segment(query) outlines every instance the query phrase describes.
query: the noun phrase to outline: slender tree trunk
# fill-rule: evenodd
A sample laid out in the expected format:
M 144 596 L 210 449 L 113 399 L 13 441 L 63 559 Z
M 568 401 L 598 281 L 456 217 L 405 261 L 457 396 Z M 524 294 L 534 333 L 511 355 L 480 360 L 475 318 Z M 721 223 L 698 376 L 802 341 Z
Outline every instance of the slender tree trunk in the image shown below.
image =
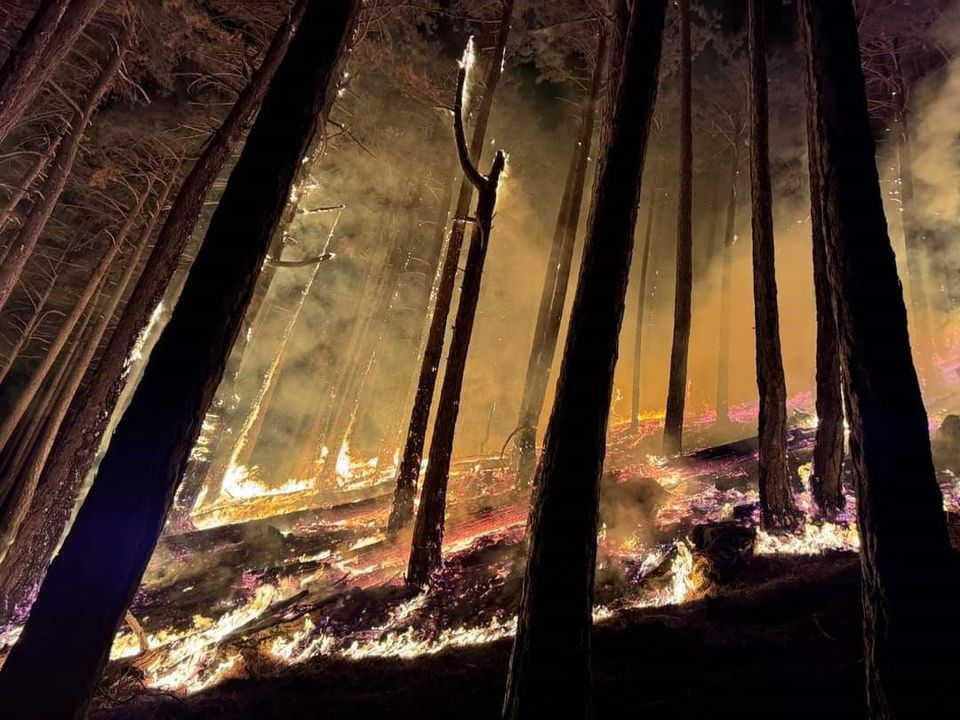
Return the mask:
M 599 41 L 590 89 L 585 101 L 579 139 L 573 157 L 571 185 L 565 208 L 561 205 L 554 242 L 559 242 L 556 259 L 551 256 L 540 308 L 543 313 L 538 318 L 527 374 L 516 438 L 518 484 L 523 487 L 528 486 L 535 471 L 537 429 L 542 412 L 559 335 L 568 288 L 574 248 L 579 225 L 590 152 L 594 131 L 597 105 L 604 72 L 607 68 L 608 41 L 603 33 Z
M 388 532 L 394 533 L 408 524 L 413 516 L 413 508 L 431 406 L 444 345 L 449 313 L 452 303 L 458 263 L 464 239 L 464 220 L 469 212 L 474 188 L 465 177 L 461 185 L 452 226 L 442 267 L 415 396 L 400 467 L 398 471 L 394 499 L 388 523 Z M 496 47 L 489 66 L 476 116 L 470 147 L 471 162 L 477 163 L 481 158 L 494 95 L 502 73 L 506 47 L 515 0 L 504 1 Z
M 84 290 L 74 302 L 71 310 L 58 333 L 47 349 L 43 359 L 33 371 L 30 379 L 0 423 L 0 449 L 4 447 L 38 391 L 84 311 L 94 298 L 101 283 L 111 269 L 116 258 L 134 225 L 139 219 L 142 207 L 151 190 L 152 183 L 149 184 L 139 196 L 126 221 L 117 236 L 101 259 L 95 271 L 88 280 Z
M 756 367 L 759 398 L 759 490 L 763 523 L 766 528 L 787 527 L 796 524 L 797 512 L 791 496 L 786 451 L 787 420 L 786 411 L 786 384 L 781 352 L 775 259 L 774 230 L 769 155 L 769 111 L 766 51 L 766 16 L 764 0 L 748 0 L 748 50 L 750 69 L 751 150 L 750 155 L 753 241 L 752 245 L 756 348 Z
M 59 147 L 69 128 L 64 127 L 62 131 L 52 138 L 44 152 L 38 154 L 33 164 L 21 182 L 8 199 L 0 213 L 0 233 L 4 230 L 11 219 L 16 213 L 19 206 L 33 187 L 38 178 L 44 175 L 56 156 Z
M 810 142 L 813 171 L 822 185 L 828 270 L 837 314 L 843 375 L 849 403 L 851 461 L 857 490 L 868 707 L 871 718 L 932 717 L 943 713 L 943 698 L 952 697 L 957 675 L 957 631 L 952 622 L 960 580 L 948 537 L 942 498 L 932 462 L 927 419 L 911 354 L 905 305 L 886 225 L 858 43 L 856 13 L 851 0 L 799 0 L 800 28 L 806 66 L 808 110 L 813 118 Z
M 284 56 L 294 28 L 308 1 L 301 0 L 281 26 L 263 60 L 220 128 L 210 139 L 179 190 L 140 277 L 126 303 L 108 343 L 85 390 L 82 402 L 75 402 L 59 433 L 44 469 L 33 508 L 21 530 L 17 550 L 0 565 L 0 606 L 23 605 L 49 563 L 73 512 L 83 481 L 94 464 L 103 436 L 128 380 L 131 354 L 150 324 L 150 319 L 170 285 L 210 189 L 255 115 L 272 77 Z
M 0 269 L 0 310 L 6 305 L 65 187 L 79 150 L 84 133 L 95 111 L 112 86 L 132 40 L 132 29 L 128 28 L 123 39 L 101 72 L 97 80 L 87 96 L 80 112 L 74 114 L 71 130 L 61 143 L 58 153 L 39 192 L 39 196 L 23 227 L 10 248 Z
M 816 350 L 816 410 L 818 421 L 815 440 L 811 478 L 811 492 L 820 511 L 828 518 L 845 507 L 842 483 L 844 451 L 844 416 L 839 343 L 837 332 L 836 317 L 827 265 L 824 218 L 824 191 L 822 181 L 817 171 L 812 150 L 809 154 L 810 171 L 811 223 L 816 315 L 817 319 Z M 807 112 L 807 137 L 812 137 L 816 129 L 812 114 Z
M 680 22 L 680 174 L 678 204 L 678 233 L 674 322 L 664 434 L 664 451 L 669 455 L 679 454 L 682 450 L 682 436 L 687 380 L 687 369 L 691 328 L 692 300 L 692 194 L 693 172 L 692 97 L 692 64 L 690 0 L 678 0 Z
M 465 369 L 480 295 L 483 270 L 490 240 L 500 178 L 505 166 L 505 156 L 501 151 L 496 154 L 489 176 L 482 176 L 472 163 L 463 130 L 463 98 L 466 70 L 460 69 L 455 112 L 455 132 L 460 159 L 466 177 L 477 189 L 478 198 L 475 225 L 471 238 L 451 343 L 440 396 L 420 503 L 417 513 L 406 581 L 417 586 L 425 586 L 432 572 L 441 564 L 448 478 Z
M 733 247 L 736 237 L 735 233 L 739 184 L 739 151 L 734 147 L 733 156 L 732 175 L 730 181 L 730 194 L 727 207 L 726 223 L 722 251 L 720 304 L 717 390 L 716 419 L 718 425 L 730 424 L 729 409 L 730 343 L 731 309 L 732 263 Z
M 60 551 L 50 567 L 23 632 L 0 673 L 0 699 L 10 718 L 82 718 L 107 659 L 113 636 L 135 592 L 162 529 L 165 516 L 236 337 L 301 163 L 321 132 L 335 97 L 340 63 L 353 32 L 360 4 L 354 0 L 312 1 L 271 84 L 240 159 L 233 170 L 173 315 L 154 349 L 141 382 L 115 432 L 92 487 Z
M 573 305 L 559 380 L 534 487 L 533 505 L 527 532 L 527 563 L 502 717 L 510 719 L 552 717 L 585 718 L 590 716 L 590 645 L 597 534 L 599 483 L 603 465 L 614 372 L 630 267 L 644 154 L 657 88 L 666 2 L 662 0 L 633 3 L 609 135 L 600 168 L 587 231 L 579 281 Z
M 638 431 L 641 400 L 641 390 L 642 340 L 646 309 L 647 281 L 648 269 L 656 211 L 656 207 L 658 200 L 657 194 L 654 190 L 651 194 L 645 230 L 640 272 L 634 348 L 634 361 L 632 379 L 632 396 L 631 427 L 634 432 Z

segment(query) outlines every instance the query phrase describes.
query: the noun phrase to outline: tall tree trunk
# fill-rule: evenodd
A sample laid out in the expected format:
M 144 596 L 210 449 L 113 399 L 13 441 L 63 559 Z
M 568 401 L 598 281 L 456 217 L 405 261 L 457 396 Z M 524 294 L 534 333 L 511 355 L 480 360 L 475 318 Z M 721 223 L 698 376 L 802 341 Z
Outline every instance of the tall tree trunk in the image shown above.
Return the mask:
M 836 317 L 827 265 L 824 217 L 824 192 L 822 180 L 816 170 L 816 160 L 811 149 L 809 154 L 810 172 L 811 222 L 816 316 L 817 320 L 816 345 L 816 412 L 818 420 L 812 461 L 811 492 L 820 511 L 828 518 L 845 507 L 842 483 L 844 451 L 844 418 L 839 339 L 837 333 Z M 807 112 L 807 133 L 810 138 L 817 131 L 812 113 Z
M 40 363 L 34 368 L 30 379 L 0 423 L 0 450 L 3 449 L 41 386 L 84 311 L 94 298 L 101 283 L 111 269 L 116 258 L 134 225 L 139 220 L 142 207 L 152 188 L 152 180 L 145 189 L 140 193 L 123 226 L 104 254 L 81 294 L 74 302 L 71 310 L 55 338 L 47 348 L 44 356 Z
M 518 485 L 528 486 L 535 470 L 537 429 L 542 412 L 558 340 L 568 288 L 574 248 L 579 225 L 587 172 L 594 131 L 597 105 L 604 72 L 607 68 L 608 41 L 605 32 L 600 37 L 589 91 L 585 100 L 578 143 L 572 159 L 569 195 L 561 206 L 554 238 L 556 257 L 552 248 L 527 373 L 516 438 Z
M 587 718 L 590 714 L 590 645 L 597 534 L 599 483 L 603 465 L 614 372 L 630 267 L 644 154 L 657 87 L 666 1 L 633 2 L 607 145 L 601 161 L 556 395 L 534 486 L 533 504 L 527 532 L 527 563 L 502 717 L 511 719 L 549 717 Z
M 425 586 L 431 573 L 440 566 L 445 519 L 447 485 L 465 368 L 480 295 L 482 276 L 491 234 L 500 178 L 505 166 L 505 155 L 498 150 L 488 175 L 483 177 L 472 163 L 463 128 L 463 97 L 466 78 L 466 67 L 460 67 L 454 118 L 457 147 L 465 177 L 477 188 L 478 200 L 475 224 L 471 239 L 441 392 L 420 503 L 417 514 L 406 580 L 415 586 Z
M 763 525 L 768 528 L 788 527 L 796 524 L 797 512 L 791 496 L 786 451 L 787 420 L 786 413 L 786 386 L 781 352 L 775 259 L 774 231 L 769 154 L 769 109 L 766 52 L 766 21 L 765 0 L 748 0 L 748 49 L 750 72 L 751 151 L 750 156 L 753 240 L 752 245 L 756 348 L 756 368 L 759 397 L 759 489 Z
M 415 396 L 400 466 L 397 476 L 394 499 L 388 522 L 388 532 L 395 533 L 409 523 L 413 515 L 413 508 L 431 406 L 441 359 L 465 230 L 464 221 L 469 212 L 473 193 L 473 186 L 465 177 L 460 188 L 453 222 L 442 267 Z M 470 148 L 470 160 L 475 163 L 480 161 L 485 143 L 486 131 L 497 86 L 501 77 L 515 0 L 504 0 L 496 46 L 486 76 L 482 96 L 477 110 Z
M 635 332 L 632 384 L 631 428 L 635 432 L 639 429 L 639 423 L 641 396 L 641 389 L 642 341 L 646 309 L 647 281 L 648 270 L 657 203 L 659 199 L 655 191 L 650 194 L 649 206 L 645 230 L 639 281 L 637 313 Z
M 0 69 L 0 142 L 3 141 L 33 97 L 40 88 L 31 84 L 31 77 L 41 69 L 42 53 L 52 41 L 60 41 L 56 32 L 70 4 L 70 0 L 41 0 L 40 5 L 23 31 L 16 46 L 12 49 Z
M 32 165 L 18 187 L 11 194 L 0 213 L 0 233 L 6 228 L 7 224 L 16 213 L 19 206 L 33 187 L 38 178 L 44 175 L 56 156 L 59 146 L 68 130 L 66 126 L 50 140 L 45 150 L 37 155 Z M 2 255 L 5 259 L 6 252 Z
M 360 3 L 355 0 L 312 1 L 270 86 L 244 150 L 234 168 L 173 315 L 151 355 L 146 372 L 114 434 L 91 489 L 45 579 L 24 630 L 0 672 L 0 699 L 10 718 L 80 718 L 85 713 L 118 626 L 136 590 L 161 531 L 165 516 L 236 337 L 301 163 L 320 134 L 334 100 L 339 67 L 354 29 Z
M 716 421 L 718 425 L 730 424 L 729 408 L 730 344 L 731 310 L 732 264 L 733 247 L 736 237 L 736 221 L 739 185 L 739 150 L 734 146 L 733 153 L 732 173 L 730 180 L 730 195 L 728 201 L 721 262 L 721 277 L 718 361 L 716 415 Z
M 86 129 L 94 113 L 112 86 L 114 82 L 133 37 L 132 27 L 128 27 L 123 38 L 102 70 L 97 80 L 84 101 L 83 107 L 73 116 L 71 129 L 60 145 L 59 149 L 26 222 L 10 248 L 0 269 L 0 310 L 6 305 L 65 187 L 81 144 Z
M 300 0 L 280 27 L 262 62 L 219 129 L 210 139 L 179 190 L 145 264 L 145 268 L 126 303 L 80 402 L 75 402 L 62 426 L 43 472 L 34 505 L 21 530 L 16 553 L 9 554 L 0 566 L 0 608 L 25 604 L 32 588 L 44 572 L 72 515 L 83 480 L 93 466 L 101 441 L 128 380 L 131 354 L 141 338 L 182 260 L 185 247 L 200 215 L 207 194 L 256 114 L 269 84 L 289 45 L 293 27 L 303 15 L 307 0 Z
M 679 0 L 680 58 L 680 175 L 678 197 L 678 230 L 674 324 L 664 431 L 664 450 L 669 456 L 682 452 L 682 435 L 687 383 L 687 374 L 692 308 L 692 194 L 693 172 L 692 97 L 692 62 L 690 0 Z
M 956 561 L 950 547 L 941 495 L 931 458 L 928 423 L 911 354 L 906 311 L 885 219 L 857 36 L 857 19 L 852 0 L 799 0 L 800 28 L 806 66 L 808 110 L 813 118 L 810 142 L 813 170 L 822 184 L 828 271 L 836 307 L 844 382 L 847 393 L 852 467 L 857 490 L 868 707 L 871 718 L 906 718 L 942 715 L 943 698 L 952 696 L 957 676 L 957 631 L 951 623 L 959 581 Z

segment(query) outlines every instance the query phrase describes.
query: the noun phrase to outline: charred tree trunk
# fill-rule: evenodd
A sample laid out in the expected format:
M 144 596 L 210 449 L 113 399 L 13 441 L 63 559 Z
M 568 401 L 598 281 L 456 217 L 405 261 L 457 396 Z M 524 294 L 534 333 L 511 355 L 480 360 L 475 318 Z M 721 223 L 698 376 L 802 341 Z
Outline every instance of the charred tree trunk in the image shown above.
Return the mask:
M 505 156 L 501 150 L 496 153 L 489 175 L 483 177 L 472 163 L 463 128 L 463 97 L 467 69 L 462 66 L 459 72 L 454 124 L 457 147 L 464 174 L 477 190 L 478 198 L 475 225 L 471 238 L 449 353 L 442 386 L 426 472 L 416 519 L 406 582 L 419 587 L 426 585 L 432 572 L 440 566 L 445 519 L 447 485 L 465 368 L 480 294 L 483 270 L 491 234 L 500 178 L 505 166 Z
M 730 180 L 730 195 L 728 201 L 721 262 L 721 287 L 719 329 L 718 368 L 717 387 L 716 420 L 718 425 L 730 424 L 729 409 L 730 332 L 731 315 L 732 255 L 736 236 L 735 232 L 739 189 L 739 150 L 734 146 L 732 172 Z
M 75 402 L 51 450 L 30 514 L 21 530 L 16 550 L 0 564 L 0 608 L 23 604 L 48 564 L 72 514 L 83 480 L 93 465 L 104 434 L 128 379 L 128 361 L 182 260 L 184 250 L 203 207 L 204 199 L 255 115 L 268 86 L 288 47 L 294 26 L 304 11 L 306 0 L 301 0 L 281 26 L 262 62 L 220 128 L 210 139 L 179 190 L 145 264 L 145 268 L 128 299 L 84 393 L 83 402 Z
M 786 453 L 787 428 L 786 405 L 786 384 L 781 352 L 775 259 L 774 230 L 769 155 L 769 111 L 766 51 L 766 14 L 764 0 L 748 0 L 748 48 L 750 71 L 751 150 L 750 155 L 753 241 L 752 246 L 756 349 L 756 367 L 759 398 L 759 490 L 763 523 L 766 528 L 789 527 L 796 523 L 797 513 L 791 495 Z
M 645 147 L 656 95 L 666 0 L 633 3 L 609 137 L 600 166 L 557 390 L 534 487 L 533 505 L 527 532 L 527 564 L 503 711 L 504 719 L 590 716 L 590 645 L 597 531 L 599 483 L 603 465 L 615 362 L 627 288 Z
M 43 583 L 24 631 L 0 673 L 0 699 L 10 718 L 79 718 L 84 714 L 107 658 L 111 641 L 134 594 L 160 534 L 166 514 L 233 344 L 301 163 L 323 127 L 334 98 L 340 63 L 353 32 L 360 3 L 353 0 L 311 1 L 267 93 L 244 150 L 234 168 L 174 313 L 153 351 L 145 373 L 101 463 L 95 481 Z
M 682 452 L 682 436 L 687 380 L 687 374 L 692 308 L 692 215 L 693 154 L 692 115 L 692 62 L 690 0 L 678 0 L 680 36 L 680 175 L 678 197 L 678 232 L 674 321 L 664 432 L 664 452 L 671 456 Z
M 608 44 L 605 32 L 600 37 L 591 84 L 585 103 L 578 142 L 573 156 L 567 192 L 559 214 L 542 296 L 527 373 L 516 438 L 518 484 L 523 487 L 528 486 L 535 471 L 537 429 L 545 401 L 548 383 L 558 341 L 566 299 L 577 231 L 579 226 L 590 153 L 594 132 L 597 105 L 604 72 L 607 68 L 606 60 Z
M 453 222 L 447 244 L 420 370 L 417 387 L 396 484 L 394 499 L 388 522 L 388 532 L 395 533 L 408 524 L 413 516 L 413 508 L 432 402 L 442 355 L 449 313 L 452 302 L 459 258 L 461 253 L 465 232 L 464 221 L 469 212 L 473 193 L 473 185 L 464 177 L 459 193 Z M 473 163 L 479 162 L 484 148 L 486 131 L 493 103 L 493 98 L 501 76 L 515 0 L 504 0 L 496 48 L 486 76 L 481 100 L 477 112 L 470 147 L 470 158 Z
M 844 381 L 849 403 L 851 461 L 857 490 L 868 707 L 872 718 L 905 718 L 941 714 L 943 698 L 951 695 L 957 679 L 956 631 L 951 622 L 958 583 L 956 559 L 950 547 L 942 499 L 932 462 L 927 419 L 912 358 L 905 307 L 884 214 L 859 49 L 856 15 L 852 0 L 803 0 L 799 2 L 801 36 L 806 64 L 808 111 L 812 115 L 810 146 L 813 170 L 822 186 L 828 271 L 836 309 Z
M 634 348 L 634 361 L 632 379 L 632 394 L 631 427 L 634 432 L 638 431 L 639 423 L 641 396 L 641 377 L 642 343 L 645 314 L 645 307 L 647 291 L 647 279 L 652 240 L 658 198 L 655 190 L 651 194 L 644 236 L 644 240 L 640 272 Z
M 111 88 L 132 40 L 132 29 L 128 28 L 125 35 L 88 94 L 81 109 L 74 115 L 71 129 L 60 145 L 57 155 L 39 192 L 38 197 L 23 227 L 12 244 L 0 269 L 0 310 L 6 305 L 65 187 L 86 129 L 95 111 Z

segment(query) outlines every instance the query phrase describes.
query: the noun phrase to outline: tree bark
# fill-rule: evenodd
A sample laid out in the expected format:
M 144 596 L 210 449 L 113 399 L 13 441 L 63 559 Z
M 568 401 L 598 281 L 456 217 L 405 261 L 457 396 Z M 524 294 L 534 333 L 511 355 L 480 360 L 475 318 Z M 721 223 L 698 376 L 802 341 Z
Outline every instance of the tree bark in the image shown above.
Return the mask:
M 597 105 L 604 72 L 607 67 L 608 42 L 605 33 L 600 36 L 590 89 L 584 104 L 582 122 L 577 146 L 572 159 L 569 197 L 565 198 L 566 206 L 561 205 L 554 238 L 556 258 L 552 249 L 544 285 L 534 338 L 534 343 L 529 361 L 516 438 L 518 486 L 525 487 L 529 485 L 535 471 L 537 429 L 542 412 L 562 322 L 586 182 L 586 177 L 594 132 Z
M 607 145 L 601 161 L 556 395 L 534 486 L 533 504 L 527 532 L 527 563 L 502 717 L 509 719 L 551 717 L 584 718 L 590 715 L 590 644 L 597 535 L 599 483 L 604 458 L 615 363 L 629 275 L 644 154 L 657 88 L 666 1 L 633 2 Z
M 942 715 L 944 697 L 950 697 L 956 683 L 957 632 L 950 620 L 955 610 L 955 594 L 960 584 L 955 557 L 950 547 L 941 495 L 931 458 L 928 423 L 911 354 L 906 311 L 885 219 L 858 42 L 856 13 L 851 0 L 799 0 L 800 26 L 806 69 L 808 111 L 812 116 L 810 145 L 813 171 L 822 185 L 828 272 L 837 314 L 844 384 L 847 391 L 852 469 L 857 490 L 868 707 L 871 718 L 903 718 Z
M 301 0 L 280 27 L 262 62 L 219 129 L 210 139 L 179 190 L 145 264 L 145 268 L 128 299 L 85 390 L 82 402 L 75 402 L 62 426 L 43 472 L 34 505 L 21 531 L 15 562 L 9 555 L 0 567 L 0 607 L 23 604 L 48 565 L 73 512 L 83 480 L 93 466 L 103 436 L 128 380 L 130 358 L 182 260 L 185 247 L 200 215 L 207 194 L 256 114 L 272 77 L 284 56 L 295 26 L 305 9 L 306 0 Z
M 638 294 L 637 314 L 635 332 L 632 384 L 631 428 L 635 432 L 639 429 L 639 422 L 641 398 L 641 377 L 642 343 L 645 314 L 645 307 L 647 292 L 647 279 L 654 224 L 658 199 L 656 192 L 651 192 L 643 245 Z
M 84 133 L 96 109 L 112 87 L 133 37 L 132 28 L 127 28 L 124 37 L 105 66 L 88 94 L 80 111 L 74 114 L 72 127 L 61 143 L 56 157 L 40 190 L 38 199 L 31 211 L 25 224 L 11 246 L 0 269 L 0 310 L 6 305 L 65 187 L 79 150 Z
M 664 452 L 669 455 L 682 453 L 682 436 L 687 380 L 687 369 L 691 328 L 692 302 L 692 211 L 693 158 L 692 111 L 692 62 L 690 0 L 679 0 L 680 58 L 680 175 L 678 197 L 678 233 L 674 322 L 664 433 Z
M 473 193 L 473 186 L 465 177 L 460 188 L 453 222 L 442 267 L 415 396 L 401 462 L 396 481 L 395 495 L 388 523 L 388 532 L 393 534 L 408 524 L 413 516 L 413 508 L 429 417 L 445 339 L 448 317 L 452 303 L 458 263 L 464 239 L 464 220 L 469 212 Z M 483 94 L 477 111 L 470 147 L 471 162 L 478 163 L 484 149 L 486 131 L 497 86 L 501 77 L 515 0 L 504 0 L 496 46 L 485 80 Z
M 82 718 L 107 659 L 112 639 L 135 592 L 159 536 L 179 480 L 236 337 L 301 163 L 320 133 L 335 98 L 339 67 L 353 32 L 360 4 L 354 0 L 311 1 L 282 63 L 274 77 L 244 149 L 230 177 L 174 313 L 152 353 L 146 372 L 115 432 L 90 491 L 60 551 L 50 567 L 23 632 L 0 673 L 0 699 L 10 718 Z
M 768 528 L 790 527 L 796 524 L 798 514 L 791 495 L 786 452 L 787 417 L 786 410 L 786 384 L 781 351 L 775 259 L 774 231 L 769 154 L 769 109 L 766 52 L 766 21 L 765 0 L 748 0 L 748 50 L 750 69 L 751 152 L 750 157 L 752 209 L 752 247 L 756 350 L 756 368 L 759 397 L 759 490 L 763 525 Z
M 460 67 L 454 122 L 459 157 L 466 177 L 477 188 L 478 200 L 475 223 L 471 239 L 440 397 L 420 503 L 417 513 L 406 582 L 421 587 L 426 585 L 431 574 L 441 564 L 448 477 L 465 370 L 480 293 L 483 270 L 491 234 L 500 178 L 505 166 L 505 156 L 501 150 L 497 152 L 489 174 L 483 177 L 472 163 L 463 128 L 463 97 L 467 69 Z

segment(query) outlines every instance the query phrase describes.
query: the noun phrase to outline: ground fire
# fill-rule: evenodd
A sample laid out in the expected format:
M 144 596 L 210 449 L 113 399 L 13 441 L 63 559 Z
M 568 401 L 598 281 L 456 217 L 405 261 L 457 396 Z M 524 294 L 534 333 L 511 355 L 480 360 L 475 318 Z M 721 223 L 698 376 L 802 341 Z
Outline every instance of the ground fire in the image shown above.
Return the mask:
M 726 716 L 915 718 L 954 715 L 958 639 L 952 611 L 960 582 L 960 232 L 960 7 L 948 0 L 169 0 L 0 0 L 0 716 L 14 720 L 365 717 L 581 718 Z

